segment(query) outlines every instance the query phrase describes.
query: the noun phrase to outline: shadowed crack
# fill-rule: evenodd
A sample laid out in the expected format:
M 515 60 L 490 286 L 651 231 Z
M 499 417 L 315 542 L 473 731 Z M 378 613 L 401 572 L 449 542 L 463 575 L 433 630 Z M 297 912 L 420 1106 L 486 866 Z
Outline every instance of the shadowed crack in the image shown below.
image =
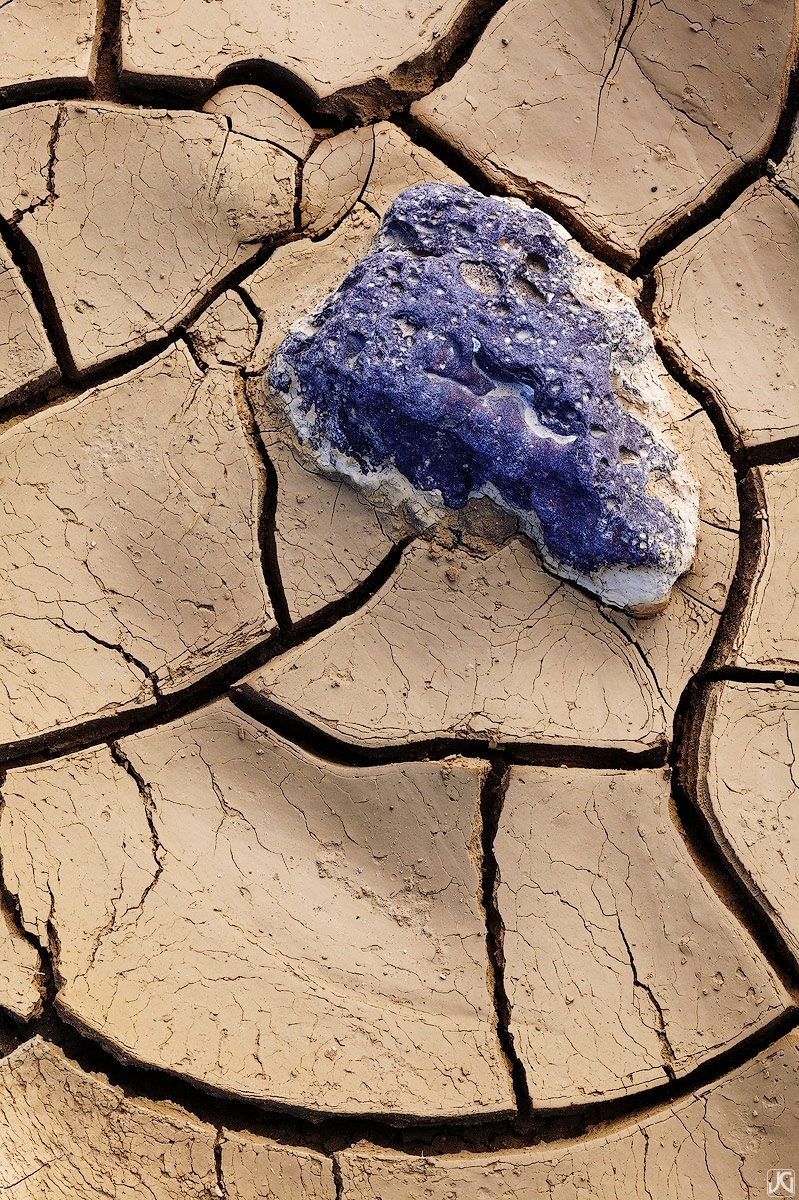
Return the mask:
M 670 1080 L 646 1092 L 522 1115 L 511 1120 L 480 1117 L 468 1121 L 412 1120 L 390 1117 L 309 1117 L 290 1108 L 240 1100 L 218 1090 L 198 1086 L 160 1068 L 147 1066 L 118 1051 L 116 1055 L 84 1031 L 72 1013 L 68 1022 L 47 1002 L 42 1016 L 17 1025 L 20 1043 L 37 1035 L 57 1045 L 84 1070 L 102 1073 L 130 1099 L 178 1104 L 192 1116 L 217 1128 L 253 1133 L 287 1145 L 333 1154 L 363 1138 L 380 1148 L 414 1156 L 529 1148 L 566 1139 L 609 1135 L 616 1130 L 658 1114 L 741 1067 L 799 1027 L 799 1010 L 792 1008 L 743 1041 L 675 1081 Z
M 650 986 L 641 981 L 637 969 L 631 946 L 624 931 L 621 921 L 617 914 L 618 929 L 628 957 L 633 979 L 633 985 L 645 993 L 655 1013 L 657 1020 L 655 1031 L 660 1043 L 664 1069 L 669 1078 L 673 1080 L 675 1076 L 674 1065 L 675 1055 L 667 1033 L 662 1007 Z
M 216 1178 L 216 1188 L 217 1196 L 226 1200 L 228 1193 L 224 1177 L 222 1155 L 224 1140 L 224 1130 L 218 1127 L 214 1148 L 214 1154 Z
M 500 874 L 495 852 L 495 843 L 509 779 L 509 768 L 503 757 L 496 755 L 484 783 L 481 796 L 482 879 L 482 904 L 486 925 L 486 941 L 499 1041 L 510 1072 L 519 1118 L 522 1122 L 529 1121 L 532 1115 L 532 1105 L 525 1066 L 516 1050 L 511 1029 L 512 1008 L 505 986 L 504 926 L 497 901 Z
M 424 739 L 404 744 L 388 744 L 384 746 L 360 746 L 335 737 L 244 683 L 231 687 L 230 699 L 249 716 L 318 758 L 344 766 L 383 765 L 409 761 L 436 760 L 452 755 L 493 760 L 497 751 L 496 741 L 476 738 L 440 738 Z M 662 742 L 639 752 L 625 749 L 527 743 L 520 742 L 503 746 L 503 761 L 530 765 L 582 767 L 589 769 L 646 769 L 665 765 L 668 747 Z
M 262 481 L 262 491 L 258 529 L 258 540 L 261 553 L 261 566 L 272 606 L 279 628 L 285 632 L 293 627 L 281 574 L 276 540 L 275 527 L 279 483 L 276 471 L 270 459 L 245 387 L 243 388 L 245 412 L 241 414 L 246 435 L 257 457 Z
M 144 890 L 138 902 L 138 908 L 141 909 L 149 893 L 156 885 L 163 871 L 166 852 L 160 840 L 155 821 L 155 806 L 153 801 L 151 788 L 133 766 L 118 743 L 111 742 L 109 746 L 111 757 L 133 780 L 140 794 L 151 838 L 153 859 L 156 865 L 153 877 Z M 112 924 L 116 919 L 116 913 L 113 913 Z M 100 939 L 98 938 L 96 953 Z
M 122 91 L 119 79 L 118 54 L 120 43 L 120 0 L 98 0 L 96 30 L 93 50 L 95 60 L 92 99 L 119 102 L 122 98 Z

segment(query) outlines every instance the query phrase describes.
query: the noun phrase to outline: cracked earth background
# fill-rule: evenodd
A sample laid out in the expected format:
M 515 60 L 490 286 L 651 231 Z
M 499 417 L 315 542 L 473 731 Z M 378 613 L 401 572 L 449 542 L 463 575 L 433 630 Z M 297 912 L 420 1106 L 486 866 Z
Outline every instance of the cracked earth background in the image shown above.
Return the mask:
M 796 16 L 789 0 L 663 1 L 426 0 L 417 4 L 227 0 L 9 0 L 0 6 L 0 864 L 0 1191 L 14 1198 L 207 1197 L 341 1200 L 746 1197 L 764 1194 L 768 1169 L 799 1166 L 799 767 L 799 436 L 796 262 L 799 247 Z M 314 474 L 295 456 L 262 375 L 289 326 L 335 287 L 368 246 L 396 193 L 424 179 L 461 183 L 538 205 L 619 278 L 653 329 L 675 414 L 670 435 L 703 483 L 698 557 L 661 616 L 636 621 L 547 574 L 514 528 L 494 554 L 410 538 L 344 486 Z

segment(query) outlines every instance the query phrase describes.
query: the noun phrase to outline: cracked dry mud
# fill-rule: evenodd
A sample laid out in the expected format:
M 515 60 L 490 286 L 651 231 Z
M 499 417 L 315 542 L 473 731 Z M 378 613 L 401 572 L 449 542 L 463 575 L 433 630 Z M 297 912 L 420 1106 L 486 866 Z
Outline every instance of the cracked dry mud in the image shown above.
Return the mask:
M 791 0 L 694 1 L 678 10 L 656 0 L 551 5 L 541 0 L 255 4 L 252 0 L 5 0 L 0 20 L 0 1193 L 27 1200 L 125 1198 L 247 1200 L 740 1200 L 765 1194 L 768 1171 L 799 1168 L 799 611 L 798 203 L 796 41 Z M 541 205 L 636 303 L 653 332 L 672 409 L 669 437 L 701 484 L 698 554 L 658 616 L 635 619 L 547 572 L 513 520 L 485 502 L 470 509 L 455 537 L 418 530 L 308 465 L 264 376 L 286 332 L 344 281 L 400 191 L 423 182 L 460 184 Z

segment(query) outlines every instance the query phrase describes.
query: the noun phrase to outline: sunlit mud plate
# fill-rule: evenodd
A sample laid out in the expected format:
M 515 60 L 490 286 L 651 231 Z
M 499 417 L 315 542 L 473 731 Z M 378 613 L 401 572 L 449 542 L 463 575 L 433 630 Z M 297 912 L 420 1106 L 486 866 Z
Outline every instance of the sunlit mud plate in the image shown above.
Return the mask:
M 616 606 L 640 613 L 662 609 L 677 578 L 690 567 L 696 545 L 698 490 L 662 433 L 671 403 L 658 377 L 659 364 L 651 335 L 635 308 L 610 275 L 579 252 L 561 227 L 537 210 L 451 185 L 421 184 L 404 191 L 389 208 L 373 246 L 332 295 L 293 328 L 277 350 L 268 375 L 269 384 L 283 400 L 299 443 L 313 454 L 320 471 L 347 479 L 379 503 L 401 508 L 417 523 L 457 525 L 458 511 L 476 497 L 488 497 L 514 517 L 537 546 L 547 567 Z

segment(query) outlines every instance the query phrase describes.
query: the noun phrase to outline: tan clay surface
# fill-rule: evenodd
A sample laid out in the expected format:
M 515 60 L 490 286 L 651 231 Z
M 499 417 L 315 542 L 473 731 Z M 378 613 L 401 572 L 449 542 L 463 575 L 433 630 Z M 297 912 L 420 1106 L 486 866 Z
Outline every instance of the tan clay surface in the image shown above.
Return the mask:
M 295 156 L 301 161 L 307 157 L 314 139 L 313 129 L 286 101 L 262 88 L 251 85 L 240 85 L 221 89 L 203 106 L 203 111 L 225 118 L 236 133 L 271 143 Z
M 296 160 L 270 143 L 230 132 L 226 118 L 211 114 L 158 110 L 133 111 L 108 104 L 69 103 L 44 106 L 51 129 L 52 151 L 42 146 L 40 106 L 0 115 L 0 136 L 6 140 L 6 118 L 14 135 L 24 137 L 25 115 L 40 147 L 52 156 L 51 180 L 46 179 L 45 202 L 31 204 L 18 219 L 19 228 L 37 251 L 77 368 L 82 371 L 160 337 L 186 317 L 215 283 L 255 254 L 260 242 L 292 231 Z M 47 175 L 48 157 L 39 157 L 40 170 Z M 16 205 L 0 209 L 7 219 L 13 216 Z M 9 171 L 14 168 L 14 156 L 6 152 Z
M 349 488 L 309 470 L 298 457 L 278 413 L 273 409 L 261 377 L 278 345 L 293 324 L 334 290 L 371 243 L 385 209 L 403 188 L 427 179 L 460 183 L 459 178 L 387 121 L 373 127 L 374 147 L 368 181 L 347 174 L 348 187 L 340 201 L 348 213 L 322 241 L 306 239 L 278 248 L 266 263 L 243 282 L 242 287 L 261 314 L 262 331 L 247 371 L 253 376 L 248 391 L 268 453 L 277 473 L 275 529 L 276 549 L 290 614 L 300 620 L 345 595 L 383 560 L 394 544 L 393 529 L 384 528 L 374 508 Z M 320 179 L 321 166 L 308 163 L 304 176 L 318 192 L 328 178 Z
M 235 291 L 227 291 L 214 301 L 188 329 L 188 337 L 195 354 L 204 365 L 216 367 L 234 366 L 243 368 L 250 361 L 259 337 L 258 324 L 242 296 Z
M 37 385 L 41 387 L 56 380 L 59 373 L 40 318 L 17 268 L 0 243 L 0 410 L 5 406 L 21 399 Z
M 0 559 L 2 696 L 0 700 L 0 742 L 8 741 L 108 713 L 123 705 L 152 703 L 154 688 L 170 691 L 264 638 L 273 626 L 257 542 L 258 474 L 238 413 L 235 375 L 216 370 L 204 376 L 184 348 L 176 345 L 147 366 L 14 426 L 0 442 L 5 465 L 0 533 Z
M 95 0 L 11 0 L 0 8 L 0 99 L 7 95 L 22 92 L 29 86 L 45 81 L 51 86 L 84 83 L 94 78 L 95 69 L 95 52 L 93 48 L 98 6 Z
M 797 593 L 799 585 L 799 469 L 794 462 L 756 469 L 752 472 L 763 500 L 761 541 L 748 598 L 730 653 L 730 662 L 740 666 L 790 671 L 799 670 L 799 604 Z
M 745 0 L 693 3 L 689 12 L 659 4 L 611 3 L 607 0 L 578 0 L 561 10 L 546 0 L 513 0 L 501 7 L 469 59 L 451 81 L 413 106 L 412 112 L 426 127 L 458 148 L 496 183 L 548 199 L 575 215 L 588 232 L 621 260 L 632 261 L 645 245 L 709 196 L 741 165 L 767 148 L 781 108 L 791 45 L 793 10 L 791 0 L 766 0 L 754 7 Z
M 763 182 L 753 185 L 718 220 L 673 251 L 657 268 L 658 291 L 654 309 L 658 331 L 689 371 L 712 392 L 745 445 L 758 445 L 799 434 L 799 395 L 796 382 L 799 365 L 799 291 L 796 286 L 797 247 L 799 208 L 780 191 Z M 742 346 L 751 348 L 742 367 Z
M 534 1150 L 509 1150 L 492 1154 L 413 1157 L 382 1152 L 365 1146 L 339 1153 L 344 1200 L 518 1200 L 709 1200 L 747 1200 L 765 1193 L 766 1174 L 777 1164 L 793 1161 L 799 1133 L 796 1096 L 799 1089 L 799 1044 L 795 1033 L 780 1040 L 741 1069 L 700 1090 L 696 1096 L 609 1134 Z
M 42 985 L 44 974 L 41 969 L 40 957 L 35 947 L 19 931 L 17 923 L 4 903 L 0 910 L 0 1006 L 18 1018 L 27 1020 L 40 1012 L 42 1005 Z
M 773 179 L 777 186 L 795 200 L 799 201 L 799 119 L 795 119 L 787 152 L 780 162 L 773 167 Z
M 85 1071 L 56 1047 L 35 1037 L 0 1063 L 0 1190 L 24 1200 L 125 1200 L 145 1196 L 153 1200 L 206 1200 L 210 1197 L 249 1200 L 335 1200 L 332 1161 L 321 1154 L 254 1136 L 215 1128 L 170 1103 L 131 1098 L 101 1074 Z
M 799 1144 L 799 767 L 797 287 L 799 193 L 794 0 L 573 0 L 120 0 L 0 0 L 0 1195 L 16 1200 L 736 1200 L 786 1195 Z M 415 514 L 319 474 L 266 383 L 272 356 L 292 325 L 325 299 L 369 249 L 388 206 L 406 187 L 433 180 L 542 205 L 594 259 L 585 269 L 637 304 L 659 347 L 670 438 L 701 487 L 697 556 L 658 616 L 633 618 L 547 573 L 514 522 L 483 497 L 426 530 Z
M 664 769 L 626 772 L 512 767 L 495 847 L 500 879 L 496 905 L 504 925 L 505 984 L 511 1008 L 510 1030 L 527 1074 L 533 1105 L 546 1107 L 578 1103 L 663 1083 L 665 1076 L 681 1075 L 772 1020 L 788 1000 L 766 963 L 706 883 L 695 877 L 695 868 L 669 816 L 669 776 Z
M 794 956 L 799 959 L 799 898 L 795 884 L 799 870 L 799 781 L 794 747 L 799 744 L 799 691 L 794 687 L 731 682 L 711 685 L 699 755 L 698 796 L 713 825 L 720 846 L 749 889 L 773 919 Z
M 441 552 L 421 542 L 407 550 L 397 571 L 366 606 L 302 647 L 275 660 L 245 681 L 247 685 L 325 730 L 356 745 L 393 745 L 441 737 L 478 737 L 504 742 L 585 743 L 594 746 L 649 747 L 665 735 L 667 710 L 640 650 L 586 596 L 543 572 L 528 545 L 518 540 L 485 561 L 461 552 Z
M 334 1180 L 332 1159 L 315 1152 L 282 1144 L 245 1133 L 237 1133 L 225 1130 L 221 1141 L 220 1170 L 227 1197 L 237 1200 L 336 1200 L 336 1185 Z
M 253 5 L 246 0 L 221 0 L 210 7 L 201 0 L 179 0 L 166 8 L 161 0 L 122 0 L 121 39 L 121 67 L 124 75 L 142 84 L 176 84 L 181 91 L 194 90 L 215 80 L 225 68 L 237 63 L 260 59 L 288 71 L 320 98 L 332 103 L 341 92 L 340 105 L 367 112 L 391 99 L 391 90 L 419 92 L 433 83 L 436 57 L 444 53 L 457 32 L 468 32 L 468 6 L 461 0 L 424 0 L 411 8 L 397 0 L 349 5 L 293 0 L 283 6 Z
M 215 1130 L 168 1103 L 155 1107 L 128 1099 L 119 1087 L 110 1085 L 102 1075 L 85 1072 L 54 1046 L 36 1037 L 0 1062 L 0 1119 L 3 1133 L 0 1142 L 0 1189 L 16 1200 L 100 1200 L 109 1197 L 150 1197 L 154 1200 L 204 1200 L 213 1195 L 217 1180 L 214 1156 Z
M 329 767 L 268 734 L 225 702 L 184 721 L 123 740 L 116 757 L 105 746 L 43 767 L 8 773 L 0 838 L 8 888 L 19 898 L 26 927 L 44 939 L 48 919 L 58 938 L 59 1007 L 129 1056 L 245 1097 L 325 1112 L 395 1111 L 436 1116 L 512 1110 L 509 1081 L 491 1018 L 485 936 L 479 898 L 479 764 L 417 764 L 356 770 Z M 85 870 L 93 891 L 83 894 L 78 884 Z

